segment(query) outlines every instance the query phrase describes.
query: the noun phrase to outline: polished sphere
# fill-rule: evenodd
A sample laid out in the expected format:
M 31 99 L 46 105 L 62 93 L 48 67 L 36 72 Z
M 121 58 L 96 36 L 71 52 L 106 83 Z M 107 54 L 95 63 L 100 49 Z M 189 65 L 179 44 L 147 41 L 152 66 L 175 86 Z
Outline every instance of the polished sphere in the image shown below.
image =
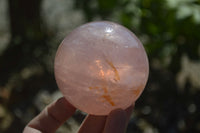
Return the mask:
M 58 49 L 55 60 L 55 75 L 58 86 L 66 99 L 77 108 L 87 113 L 95 115 L 106 115 L 114 109 L 119 108 L 125 109 L 137 100 L 144 88 L 148 78 L 149 68 L 147 56 L 145 51 L 141 43 L 133 33 L 121 25 L 112 22 L 104 21 L 94 22 L 85 24 L 72 31 L 62 42 Z

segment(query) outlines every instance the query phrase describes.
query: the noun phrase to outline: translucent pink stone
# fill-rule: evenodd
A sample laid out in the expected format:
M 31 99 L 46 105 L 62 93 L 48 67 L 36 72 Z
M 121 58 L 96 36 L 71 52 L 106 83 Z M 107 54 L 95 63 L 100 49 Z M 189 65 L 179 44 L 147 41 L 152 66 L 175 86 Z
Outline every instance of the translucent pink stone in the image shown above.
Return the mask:
M 58 86 L 66 99 L 77 108 L 87 113 L 95 115 L 106 115 L 114 109 L 119 108 L 125 109 L 137 100 L 144 88 L 148 78 L 148 73 L 149 69 L 147 56 L 141 43 L 133 33 L 124 27 L 118 24 L 111 22 L 103 21 L 101 22 L 96 22 L 88 23 L 79 27 L 70 33 L 62 42 L 58 49 L 55 60 L 55 75 Z

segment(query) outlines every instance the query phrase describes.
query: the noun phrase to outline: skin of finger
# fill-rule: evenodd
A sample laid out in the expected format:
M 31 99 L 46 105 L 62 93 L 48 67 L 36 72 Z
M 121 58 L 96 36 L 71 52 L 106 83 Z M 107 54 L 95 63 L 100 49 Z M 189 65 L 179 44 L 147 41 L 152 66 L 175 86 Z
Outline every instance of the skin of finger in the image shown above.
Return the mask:
M 117 109 L 111 112 L 108 117 L 105 125 L 104 132 L 102 133 L 116 133 L 114 132 L 119 133 L 117 132 L 122 133 L 124 133 L 126 129 L 131 115 L 134 108 L 135 103 L 132 104 L 132 105 L 128 107 L 125 111 L 125 115 L 124 116 L 124 111 L 120 109 Z M 125 118 L 125 122 L 123 121 Z M 121 121 L 121 125 L 120 123 Z M 119 125 L 121 126 L 118 126 Z M 118 128 L 115 128 L 116 127 Z M 121 129 L 118 129 L 119 128 Z M 115 131 L 116 130 L 118 131 Z
M 100 116 L 88 115 L 83 122 L 78 132 L 79 133 L 102 133 L 102 132 L 104 128 L 105 123 L 107 116 Z
M 127 115 L 126 124 L 126 128 L 129 122 L 129 120 L 130 118 L 135 105 L 135 103 L 134 103 L 125 110 Z
M 111 112 L 108 116 L 106 121 L 103 133 L 123 133 L 125 132 L 127 117 L 126 111 L 121 109 L 117 109 L 112 111 Z
M 37 130 L 43 132 L 49 133 L 53 133 L 58 129 L 60 125 L 64 123 L 67 119 L 73 115 L 76 109 L 76 108 L 71 105 L 65 98 L 61 98 L 49 105 L 36 117 L 26 126 L 23 133 L 30 133 L 32 128 L 32 130 Z M 33 132 L 36 133 L 38 132 Z
M 26 126 L 23 133 L 42 133 L 42 132 L 38 130 L 27 126 L 27 128 Z

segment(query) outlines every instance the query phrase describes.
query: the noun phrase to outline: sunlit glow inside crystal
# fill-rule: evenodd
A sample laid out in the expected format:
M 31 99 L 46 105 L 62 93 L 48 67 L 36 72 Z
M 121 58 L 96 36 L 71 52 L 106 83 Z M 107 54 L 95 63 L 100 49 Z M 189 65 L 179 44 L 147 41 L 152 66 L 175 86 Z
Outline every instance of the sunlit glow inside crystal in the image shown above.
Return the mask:
M 95 22 L 86 24 L 77 28 L 66 37 L 58 49 L 55 60 L 55 75 L 58 86 L 66 99 L 77 108 L 90 114 L 97 115 L 106 115 L 114 109 L 119 108 L 125 109 L 138 99 L 144 89 L 148 76 L 148 60 L 144 49 L 141 43 L 134 34 L 122 26 L 115 23 L 102 21 L 104 22 Z
M 106 33 L 110 33 L 114 30 L 110 27 L 106 27 L 105 31 Z

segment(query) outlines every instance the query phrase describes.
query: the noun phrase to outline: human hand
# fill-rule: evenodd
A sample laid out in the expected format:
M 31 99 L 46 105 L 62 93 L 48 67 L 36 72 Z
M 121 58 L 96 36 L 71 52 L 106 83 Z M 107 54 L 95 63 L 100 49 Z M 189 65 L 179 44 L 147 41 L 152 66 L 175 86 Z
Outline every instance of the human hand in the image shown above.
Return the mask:
M 73 115 L 76 109 L 76 108 L 71 105 L 66 99 L 62 97 L 56 101 L 47 106 L 42 112 L 27 124 L 23 132 L 24 133 L 54 133 L 67 119 Z M 126 110 L 118 109 L 111 111 L 109 115 L 107 116 L 100 116 L 88 115 L 85 119 L 81 125 L 79 130 L 78 133 L 124 133 L 126 129 L 131 113 L 134 107 L 134 105 L 129 106 Z

